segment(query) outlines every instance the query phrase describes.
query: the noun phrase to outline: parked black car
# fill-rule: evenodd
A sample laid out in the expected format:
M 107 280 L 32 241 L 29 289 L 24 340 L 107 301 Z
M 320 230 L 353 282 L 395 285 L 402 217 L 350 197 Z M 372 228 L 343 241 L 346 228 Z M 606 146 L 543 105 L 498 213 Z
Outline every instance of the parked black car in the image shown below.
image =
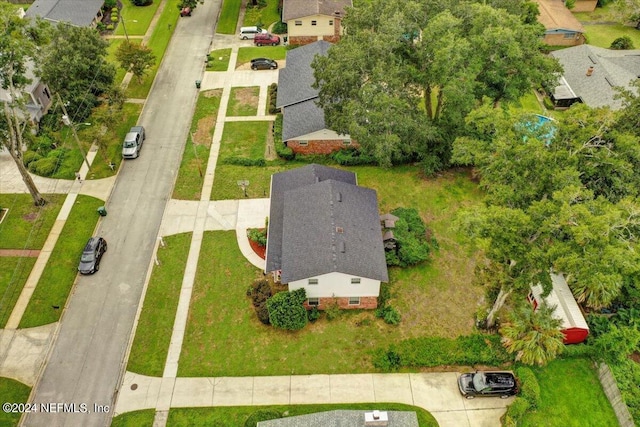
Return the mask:
M 474 373 L 466 373 L 461 375 L 458 380 L 459 389 L 462 395 L 469 399 L 479 396 L 489 396 L 487 397 L 497 396 L 504 398 L 517 394 L 518 390 L 518 386 L 517 381 L 513 373 L 506 371 L 477 371 Z
M 93 274 L 99 270 L 99 266 L 102 256 L 107 250 L 107 242 L 101 237 L 91 237 L 87 243 L 82 254 L 78 269 L 81 274 Z
M 271 59 L 265 58 L 256 58 L 251 60 L 251 69 L 254 70 L 265 69 L 269 69 L 273 70 L 278 68 L 278 66 L 277 62 Z

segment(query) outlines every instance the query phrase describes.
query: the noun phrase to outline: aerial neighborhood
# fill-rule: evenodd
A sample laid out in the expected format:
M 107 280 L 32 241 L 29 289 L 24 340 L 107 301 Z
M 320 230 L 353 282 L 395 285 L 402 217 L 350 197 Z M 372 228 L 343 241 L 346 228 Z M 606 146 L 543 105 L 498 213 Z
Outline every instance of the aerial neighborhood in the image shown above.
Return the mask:
M 636 426 L 640 415 L 640 0 L 12 0 L 0 3 L 0 299 L 0 426 L 190 426 L 273 427 L 313 426 L 464 427 L 495 426 Z

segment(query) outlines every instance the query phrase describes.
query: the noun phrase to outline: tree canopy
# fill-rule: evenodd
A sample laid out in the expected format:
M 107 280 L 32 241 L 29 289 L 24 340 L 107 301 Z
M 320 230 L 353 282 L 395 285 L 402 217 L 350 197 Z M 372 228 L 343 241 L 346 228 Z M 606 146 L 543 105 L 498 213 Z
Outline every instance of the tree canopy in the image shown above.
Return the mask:
M 131 73 L 137 78 L 140 83 L 147 72 L 155 63 L 156 56 L 149 47 L 140 44 L 132 43 L 128 41 L 124 41 L 117 50 L 116 57 L 122 68 Z
M 317 57 L 313 63 L 320 104 L 324 109 L 327 125 L 338 132 L 351 135 L 368 154 L 373 154 L 379 163 L 386 166 L 409 159 L 420 159 L 428 173 L 448 166 L 452 140 L 464 131 L 464 117 L 486 96 L 495 104 L 516 100 L 532 87 L 549 83 L 560 68 L 554 59 L 544 56 L 540 51 L 541 27 L 530 18 L 532 11 L 524 1 L 515 1 L 497 8 L 492 7 L 491 2 L 426 1 L 372 0 L 349 10 L 343 22 L 347 34 L 322 57 Z

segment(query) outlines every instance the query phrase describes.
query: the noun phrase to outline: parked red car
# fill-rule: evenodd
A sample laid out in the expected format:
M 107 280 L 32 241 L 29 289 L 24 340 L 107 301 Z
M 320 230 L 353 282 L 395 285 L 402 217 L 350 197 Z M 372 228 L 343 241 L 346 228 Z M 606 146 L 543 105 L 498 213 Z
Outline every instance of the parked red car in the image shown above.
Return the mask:
M 256 34 L 254 39 L 254 43 L 256 46 L 260 46 L 267 45 L 275 46 L 280 44 L 280 37 L 276 35 L 274 35 L 270 33 L 265 33 L 267 34 Z

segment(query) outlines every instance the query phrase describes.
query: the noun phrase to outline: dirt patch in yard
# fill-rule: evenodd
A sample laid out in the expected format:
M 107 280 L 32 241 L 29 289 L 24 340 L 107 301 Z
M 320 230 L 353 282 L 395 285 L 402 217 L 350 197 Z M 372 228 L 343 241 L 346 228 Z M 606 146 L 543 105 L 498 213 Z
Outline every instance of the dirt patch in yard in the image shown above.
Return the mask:
M 254 106 L 258 104 L 259 96 L 259 90 L 256 95 L 256 91 L 254 87 L 247 87 L 243 88 L 235 88 L 234 93 L 234 97 L 237 102 L 241 104 L 250 106 Z

